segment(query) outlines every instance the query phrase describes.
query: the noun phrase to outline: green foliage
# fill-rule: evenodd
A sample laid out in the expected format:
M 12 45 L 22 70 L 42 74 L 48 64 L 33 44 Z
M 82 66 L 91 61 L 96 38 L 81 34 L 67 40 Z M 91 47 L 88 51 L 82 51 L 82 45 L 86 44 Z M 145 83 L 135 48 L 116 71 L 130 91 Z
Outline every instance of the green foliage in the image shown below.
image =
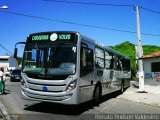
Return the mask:
M 110 47 L 122 53 L 127 56 L 131 59 L 131 66 L 132 78 L 136 77 L 135 76 L 135 74 L 137 70 L 136 58 L 135 45 L 129 42 L 129 41 L 125 41 L 127 42 L 124 42 L 115 46 L 112 46 Z M 155 52 L 160 51 L 160 47 L 151 45 L 144 45 L 143 48 L 144 55 L 147 55 Z
M 4 120 L 2 118 L 4 117 L 0 114 L 0 120 Z
M 143 48 L 144 55 L 148 55 L 158 51 L 160 51 L 160 47 L 151 45 L 144 45 Z
M 22 58 L 18 57 L 16 59 L 18 63 L 18 65 L 21 65 L 22 61 Z

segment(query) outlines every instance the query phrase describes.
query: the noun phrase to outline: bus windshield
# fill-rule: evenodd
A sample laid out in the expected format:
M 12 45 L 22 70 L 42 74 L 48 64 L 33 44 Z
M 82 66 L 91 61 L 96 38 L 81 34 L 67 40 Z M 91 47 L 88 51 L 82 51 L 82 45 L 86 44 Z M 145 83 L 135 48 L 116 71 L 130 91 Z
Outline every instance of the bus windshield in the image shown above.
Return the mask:
M 24 53 L 23 72 L 32 74 L 45 75 L 71 75 L 75 74 L 76 62 L 77 55 L 75 54 L 77 53 L 76 46 L 75 44 L 57 44 L 51 45 L 37 44 L 27 45 L 26 46 Z

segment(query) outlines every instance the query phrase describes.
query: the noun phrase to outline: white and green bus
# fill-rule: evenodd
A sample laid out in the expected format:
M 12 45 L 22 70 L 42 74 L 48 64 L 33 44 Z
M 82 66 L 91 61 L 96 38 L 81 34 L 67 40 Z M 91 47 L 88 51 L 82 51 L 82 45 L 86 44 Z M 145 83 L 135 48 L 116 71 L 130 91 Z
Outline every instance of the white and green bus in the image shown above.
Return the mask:
M 65 104 L 78 104 L 82 103 L 86 101 L 93 100 L 96 102 L 100 101 L 101 96 L 118 90 L 122 92 L 130 85 L 130 79 L 131 75 L 130 66 L 130 59 L 126 56 L 106 46 L 100 45 L 95 41 L 89 38 L 82 35 L 78 32 L 62 31 L 55 31 L 51 32 L 43 32 L 31 34 L 27 37 L 27 42 L 20 42 L 16 44 L 24 43 L 25 45 L 22 64 L 21 94 L 24 99 L 51 102 Z M 15 48 L 15 58 L 17 55 L 17 48 Z

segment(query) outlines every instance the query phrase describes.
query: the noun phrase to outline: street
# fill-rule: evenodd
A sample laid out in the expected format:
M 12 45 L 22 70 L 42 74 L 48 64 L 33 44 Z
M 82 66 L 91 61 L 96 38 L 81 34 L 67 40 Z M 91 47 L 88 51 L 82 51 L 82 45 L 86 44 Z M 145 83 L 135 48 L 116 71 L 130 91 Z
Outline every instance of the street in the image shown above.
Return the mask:
M 99 114 L 106 114 L 104 115 L 110 114 L 108 115 L 117 114 L 160 114 L 160 108 L 143 104 L 131 102 L 124 99 L 117 98 L 120 94 L 117 92 L 102 97 L 102 98 L 101 102 L 99 106 L 94 106 L 89 102 L 84 103 L 77 106 L 70 106 L 44 102 L 34 101 L 27 101 L 20 98 L 20 82 L 10 82 L 10 80 L 9 79 L 6 83 L 6 90 L 7 94 L 5 95 L 0 95 L 0 100 L 3 104 L 8 112 L 11 116 L 15 117 L 17 116 L 19 120 L 54 120 L 52 119 L 57 120 L 61 119 L 66 120 L 80 120 L 78 119 L 83 120 L 100 119 L 96 116 Z M 127 91 L 135 89 L 135 90 L 137 89 L 132 86 L 125 91 Z

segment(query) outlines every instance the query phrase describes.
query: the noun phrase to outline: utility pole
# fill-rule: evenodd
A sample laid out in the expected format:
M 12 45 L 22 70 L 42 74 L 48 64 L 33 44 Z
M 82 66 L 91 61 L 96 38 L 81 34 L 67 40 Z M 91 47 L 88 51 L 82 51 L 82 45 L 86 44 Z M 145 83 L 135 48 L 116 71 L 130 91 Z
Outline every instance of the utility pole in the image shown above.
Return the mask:
M 135 7 L 136 11 L 136 15 L 137 25 L 137 33 L 138 43 L 137 47 L 138 55 L 138 66 L 139 80 L 139 87 L 138 91 L 140 92 L 144 92 L 144 77 L 143 64 L 142 59 L 141 59 L 143 55 L 143 50 L 141 45 L 141 41 L 140 28 L 140 19 L 139 14 L 140 14 L 139 10 L 139 6 L 137 4 Z

